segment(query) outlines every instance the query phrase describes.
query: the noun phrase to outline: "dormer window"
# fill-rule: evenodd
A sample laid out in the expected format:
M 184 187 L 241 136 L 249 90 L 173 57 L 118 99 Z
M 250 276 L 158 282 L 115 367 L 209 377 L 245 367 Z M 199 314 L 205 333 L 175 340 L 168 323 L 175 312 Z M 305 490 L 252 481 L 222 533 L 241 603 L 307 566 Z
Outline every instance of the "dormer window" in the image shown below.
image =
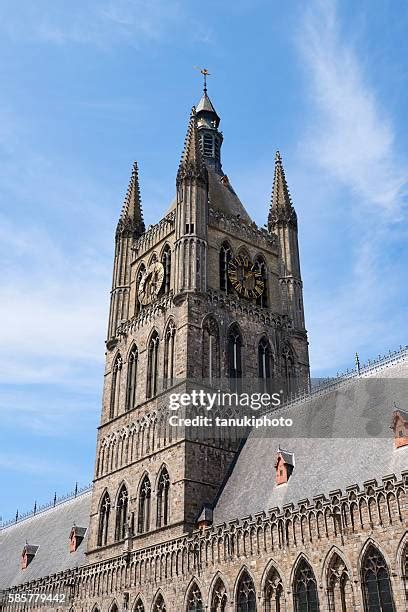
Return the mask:
M 405 446 L 408 446 L 408 412 L 400 409 L 396 409 L 393 413 L 392 418 L 391 428 L 394 433 L 394 439 L 395 447 L 398 448 Z
M 213 524 L 213 511 L 211 506 L 207 504 L 204 504 L 203 506 L 200 514 L 197 521 L 197 526 L 199 529 L 203 529 Z
M 277 485 L 279 485 L 287 483 L 293 471 L 294 467 L 294 454 L 279 448 L 275 460 L 275 468 L 276 472 L 275 481 Z
M 31 562 L 34 558 L 36 554 L 39 547 L 26 543 L 26 544 L 22 552 L 20 563 L 21 567 L 22 570 L 26 569 Z
M 83 540 L 86 532 L 86 528 L 80 527 L 74 525 L 71 530 L 69 538 L 69 550 L 71 553 L 76 551 Z

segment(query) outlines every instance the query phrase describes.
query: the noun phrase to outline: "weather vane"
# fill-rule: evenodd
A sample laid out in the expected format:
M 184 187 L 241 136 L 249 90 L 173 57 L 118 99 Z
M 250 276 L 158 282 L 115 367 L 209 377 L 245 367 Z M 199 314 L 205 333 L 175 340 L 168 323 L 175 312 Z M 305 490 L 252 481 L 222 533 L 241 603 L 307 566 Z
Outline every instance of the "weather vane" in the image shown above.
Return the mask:
M 200 68 L 196 66 L 195 65 L 195 69 L 199 70 L 202 75 L 203 75 L 204 85 L 204 92 L 206 95 L 207 91 L 207 77 L 210 76 L 208 69 L 204 68 Z

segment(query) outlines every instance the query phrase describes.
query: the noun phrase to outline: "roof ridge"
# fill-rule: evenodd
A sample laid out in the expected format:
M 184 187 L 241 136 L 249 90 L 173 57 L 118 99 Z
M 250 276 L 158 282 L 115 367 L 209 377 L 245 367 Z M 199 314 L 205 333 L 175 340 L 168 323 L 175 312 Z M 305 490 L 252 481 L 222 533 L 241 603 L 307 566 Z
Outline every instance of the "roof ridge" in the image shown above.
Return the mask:
M 408 345 L 402 346 L 396 351 L 389 351 L 389 353 L 383 356 L 379 355 L 378 359 L 372 361 L 368 360 L 367 364 L 359 365 L 353 369 L 337 376 L 325 379 L 322 383 L 311 389 L 305 390 L 301 390 L 289 397 L 287 401 L 276 408 L 273 408 L 274 411 L 284 408 L 286 409 L 297 404 L 302 403 L 327 392 L 338 388 L 346 382 L 364 378 L 369 374 L 379 370 L 384 369 L 390 365 L 401 362 L 408 358 Z M 271 409 L 267 407 L 259 413 L 262 414 L 270 413 Z
M 21 523 L 45 514 L 83 497 L 92 492 L 92 483 L 75 492 L 72 492 L 53 501 L 38 507 L 35 511 L 33 510 L 27 512 L 16 518 L 7 520 L 0 523 L 0 533 L 8 529 Z

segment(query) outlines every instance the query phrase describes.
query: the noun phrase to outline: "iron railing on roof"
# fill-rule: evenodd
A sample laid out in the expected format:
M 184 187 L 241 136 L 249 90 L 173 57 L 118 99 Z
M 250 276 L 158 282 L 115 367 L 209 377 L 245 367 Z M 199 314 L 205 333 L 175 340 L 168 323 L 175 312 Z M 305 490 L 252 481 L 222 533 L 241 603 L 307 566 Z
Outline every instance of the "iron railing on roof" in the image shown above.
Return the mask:
M 312 397 L 316 397 L 320 395 L 336 388 L 346 381 L 351 379 L 355 379 L 366 376 L 395 363 L 408 356 L 408 345 L 404 346 L 400 346 L 395 352 L 390 350 L 387 354 L 379 355 L 376 359 L 370 360 L 361 365 L 357 354 L 356 357 L 356 366 L 352 370 L 347 369 L 346 372 L 340 373 L 333 377 L 322 378 L 315 380 L 310 389 L 304 389 L 289 395 L 285 405 L 300 403 L 307 400 Z
M 42 505 L 37 505 L 37 502 L 34 503 L 33 509 L 22 514 L 17 510 L 15 517 L 6 521 L 0 520 L 0 531 L 5 528 L 23 521 L 27 519 L 38 515 L 52 508 L 62 504 L 79 496 L 91 490 L 92 483 L 79 487 L 77 482 L 74 490 L 58 497 L 56 492 L 52 500 Z

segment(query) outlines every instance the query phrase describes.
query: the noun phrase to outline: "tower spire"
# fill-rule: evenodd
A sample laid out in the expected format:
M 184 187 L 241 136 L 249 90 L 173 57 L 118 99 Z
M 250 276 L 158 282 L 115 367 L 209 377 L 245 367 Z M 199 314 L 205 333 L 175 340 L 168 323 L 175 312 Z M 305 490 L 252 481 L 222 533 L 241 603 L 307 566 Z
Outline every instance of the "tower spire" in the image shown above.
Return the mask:
M 206 169 L 203 163 L 197 126 L 196 110 L 194 106 L 191 111 L 186 137 L 177 175 L 177 184 L 187 176 L 205 181 L 207 180 L 207 174 Z
M 134 235 L 140 235 L 145 231 L 145 227 L 142 210 L 137 162 L 135 161 L 133 165 L 131 176 L 121 212 L 117 228 L 117 235 L 127 231 L 132 233 Z
M 270 209 L 268 219 L 268 229 L 271 230 L 278 222 L 285 222 L 297 227 L 297 218 L 295 210 L 292 203 L 286 179 L 281 156 L 279 151 L 277 151 L 275 157 L 275 163 L 274 178 L 272 192 Z

